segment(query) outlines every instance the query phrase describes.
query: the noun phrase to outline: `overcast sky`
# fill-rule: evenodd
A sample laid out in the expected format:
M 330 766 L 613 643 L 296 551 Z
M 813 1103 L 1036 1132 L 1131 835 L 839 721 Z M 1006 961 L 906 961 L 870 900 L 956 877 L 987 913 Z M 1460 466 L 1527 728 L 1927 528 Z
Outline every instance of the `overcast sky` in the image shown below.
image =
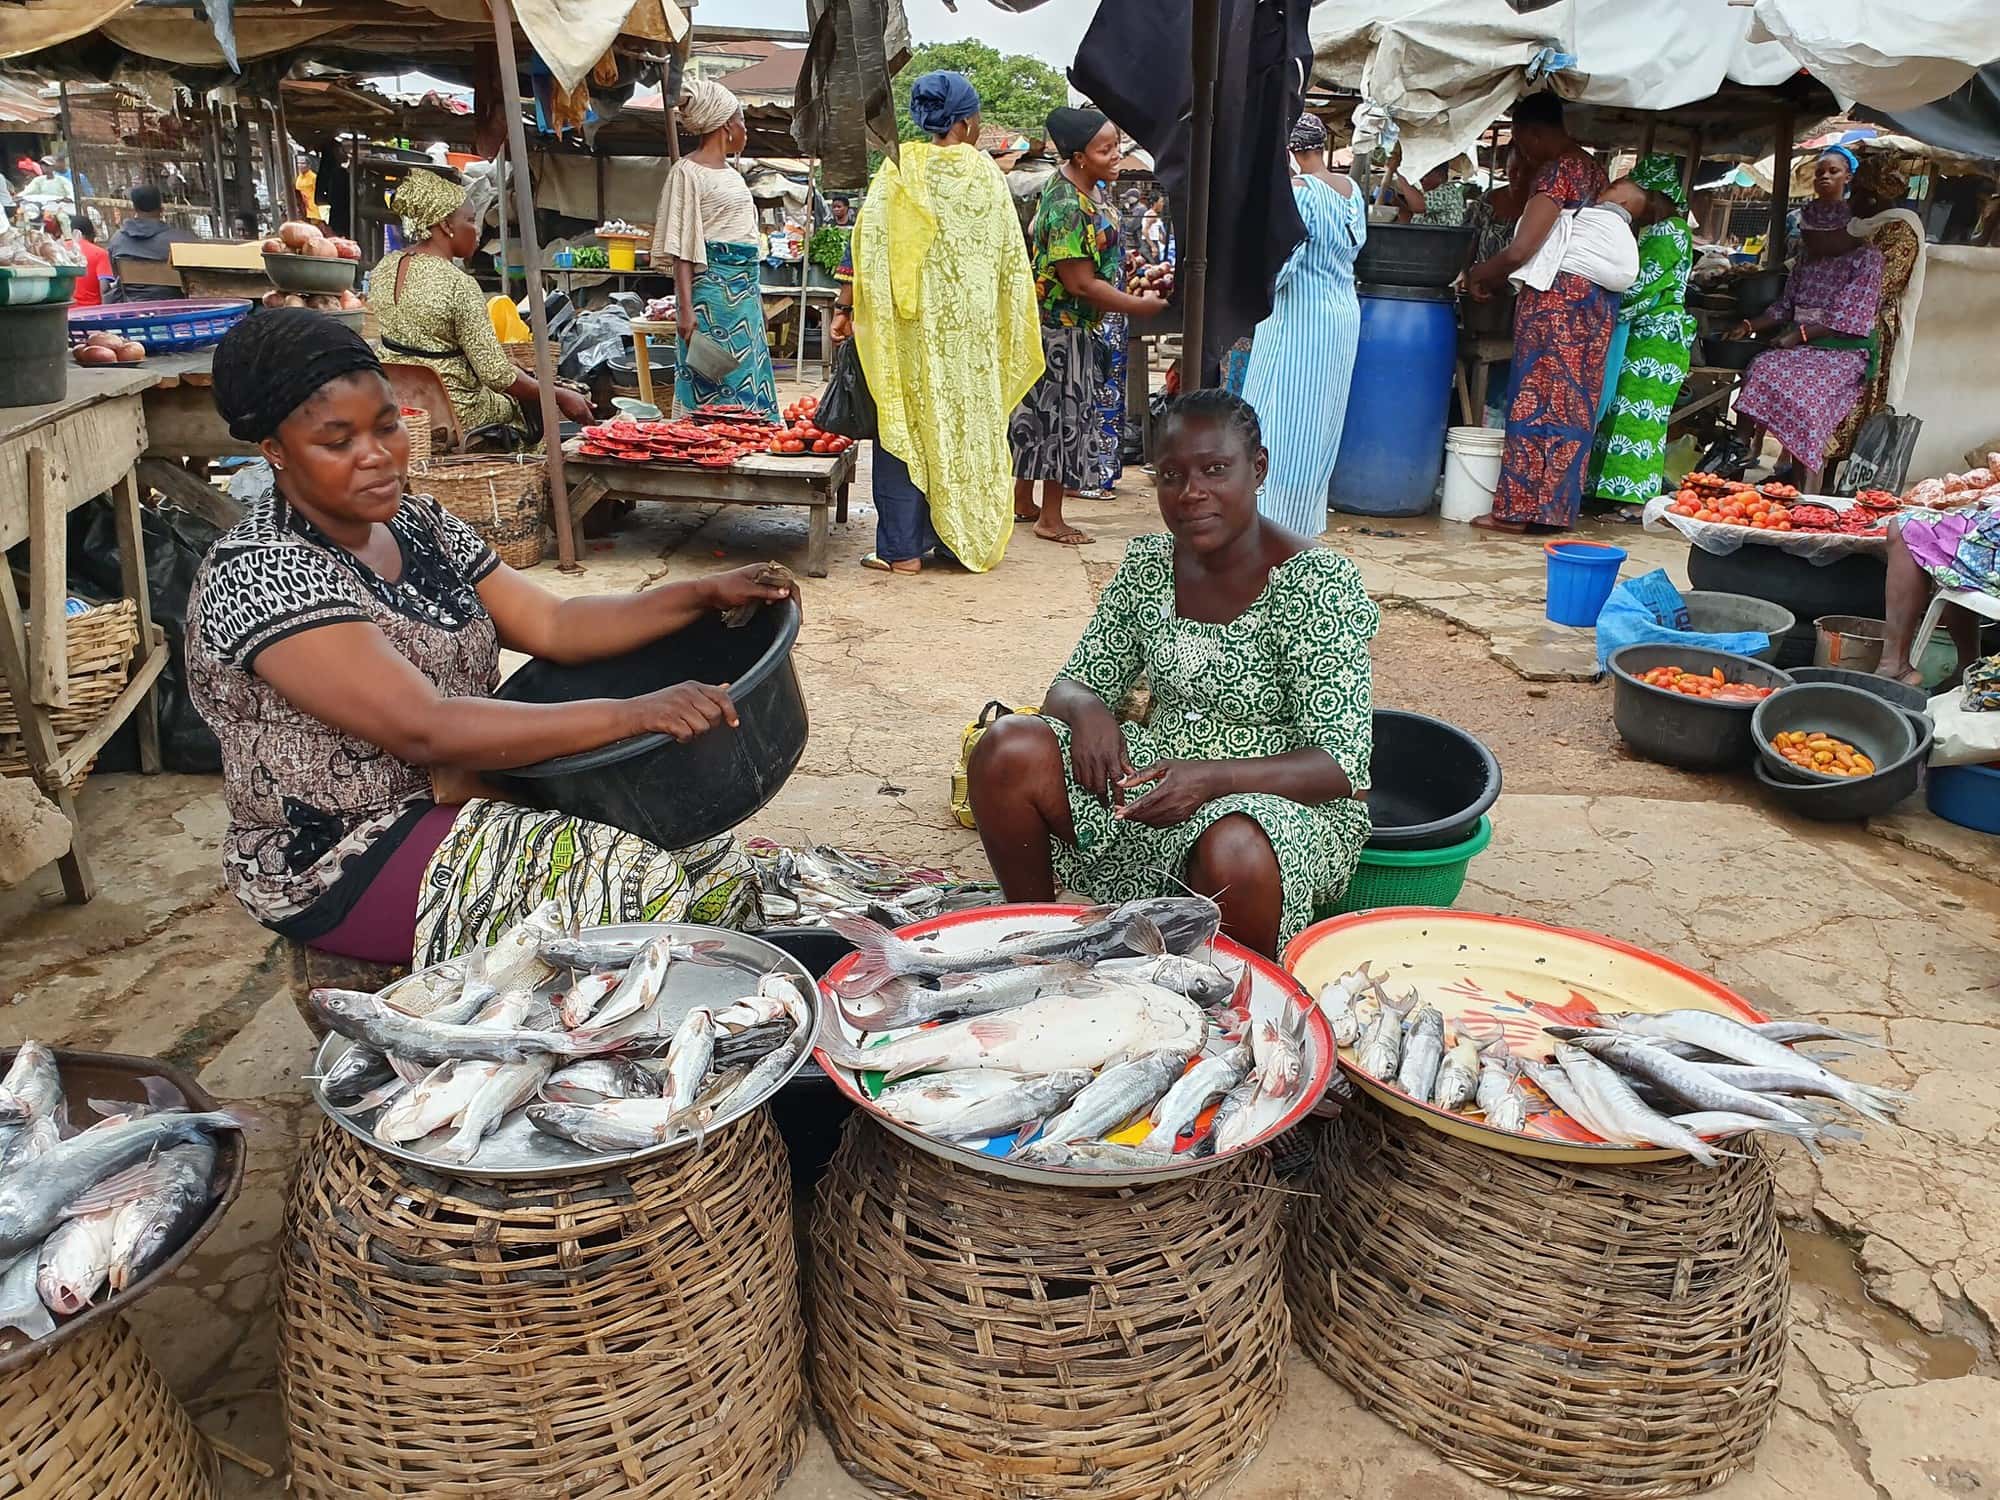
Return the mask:
M 956 15 L 946 9 L 941 0 L 903 0 L 914 39 L 919 43 L 976 37 L 1005 52 L 1024 53 L 1038 57 L 1065 71 L 1073 61 L 1077 45 L 1096 8 L 1096 0 L 1047 0 L 1037 9 L 1021 15 L 1005 11 L 984 0 L 959 0 Z M 698 36 L 702 23 L 805 29 L 805 0 L 706 0 L 693 11 Z

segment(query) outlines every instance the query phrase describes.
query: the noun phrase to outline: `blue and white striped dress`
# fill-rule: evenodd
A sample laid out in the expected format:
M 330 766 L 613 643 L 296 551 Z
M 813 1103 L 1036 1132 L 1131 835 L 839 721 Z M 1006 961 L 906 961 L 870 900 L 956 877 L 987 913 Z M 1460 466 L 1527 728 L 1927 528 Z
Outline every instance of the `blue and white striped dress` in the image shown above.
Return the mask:
M 1271 459 L 1258 508 L 1265 517 L 1312 539 L 1325 528 L 1329 487 L 1339 448 L 1361 321 L 1352 267 L 1366 236 L 1366 208 L 1358 190 L 1343 195 L 1318 178 L 1307 176 L 1294 182 L 1294 192 L 1307 234 L 1279 274 L 1273 311 L 1256 329 L 1242 397 L 1255 409 Z

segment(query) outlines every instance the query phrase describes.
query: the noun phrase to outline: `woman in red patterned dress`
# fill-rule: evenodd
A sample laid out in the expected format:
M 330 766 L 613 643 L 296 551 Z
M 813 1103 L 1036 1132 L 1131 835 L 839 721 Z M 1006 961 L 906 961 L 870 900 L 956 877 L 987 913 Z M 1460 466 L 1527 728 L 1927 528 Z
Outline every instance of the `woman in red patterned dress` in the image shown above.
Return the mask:
M 1575 525 L 1593 443 L 1595 414 L 1619 297 L 1574 272 L 1563 272 L 1546 292 L 1520 286 L 1517 297 L 1505 452 L 1492 515 L 1474 524 L 1517 533 L 1531 524 L 1562 530 Z M 1524 96 L 1513 109 L 1514 144 L 1531 165 L 1530 196 L 1510 245 L 1466 272 L 1467 291 L 1482 301 L 1539 251 L 1560 212 L 1592 205 L 1608 184 L 1604 172 L 1564 130 L 1561 103 L 1551 92 Z

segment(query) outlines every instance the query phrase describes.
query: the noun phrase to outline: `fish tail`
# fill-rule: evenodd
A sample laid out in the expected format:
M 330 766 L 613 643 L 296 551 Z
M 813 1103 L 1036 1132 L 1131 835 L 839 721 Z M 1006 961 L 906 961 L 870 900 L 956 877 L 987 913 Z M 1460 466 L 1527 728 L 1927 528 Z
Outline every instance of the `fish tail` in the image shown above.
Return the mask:
M 865 995 L 880 989 L 911 969 L 907 944 L 876 922 L 866 917 L 832 914 L 826 919 L 839 935 L 855 946 L 857 953 L 852 969 L 839 988 L 848 995 Z
M 837 994 L 835 1002 L 841 1016 L 849 1024 L 862 1031 L 885 1031 L 905 1024 L 910 1007 L 921 987 L 908 978 L 897 978 L 879 989 L 864 995 Z
M 688 961 L 709 966 L 729 966 L 729 960 L 716 956 L 723 953 L 727 945 L 724 940 L 697 940 L 687 945 L 690 955 Z
M 1877 1124 L 1894 1125 L 1896 1116 L 1902 1107 L 1911 1101 L 1912 1096 L 1905 1091 L 1864 1084 L 1853 1084 L 1846 1100 L 1855 1111 Z

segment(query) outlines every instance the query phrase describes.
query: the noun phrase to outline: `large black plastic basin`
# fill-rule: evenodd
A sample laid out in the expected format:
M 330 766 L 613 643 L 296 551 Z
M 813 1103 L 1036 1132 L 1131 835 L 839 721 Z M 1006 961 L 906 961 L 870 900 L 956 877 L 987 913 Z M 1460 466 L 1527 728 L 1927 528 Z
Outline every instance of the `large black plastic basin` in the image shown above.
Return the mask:
M 1657 762 L 1692 770 L 1740 769 L 1752 763 L 1757 752 L 1751 726 L 1756 700 L 1738 702 L 1701 699 L 1643 683 L 1639 676 L 1657 666 L 1672 665 L 1697 673 L 1720 667 L 1729 681 L 1776 689 L 1788 688 L 1792 680 L 1788 673 L 1751 657 L 1689 646 L 1666 644 L 1633 644 L 1612 653 L 1608 663 L 1614 679 L 1613 716 L 1620 737 L 1640 755 Z
M 1445 848 L 1470 839 L 1481 818 L 1497 800 L 1501 787 L 1501 769 L 1490 751 L 1473 736 L 1441 720 L 1409 711 L 1378 709 L 1374 711 L 1368 806 L 1374 827 L 1370 847 L 1411 850 Z
M 1468 227 L 1386 223 L 1369 225 L 1366 238 L 1354 264 L 1356 281 L 1406 287 L 1448 287 L 1467 265 L 1475 233 Z
M 743 627 L 730 630 L 715 613 L 658 642 L 617 657 L 576 666 L 533 660 L 504 682 L 497 696 L 514 701 L 541 703 L 635 697 L 685 681 L 728 684 L 741 723 L 737 728 L 718 727 L 684 744 L 662 734 L 647 734 L 493 776 L 496 782 L 531 803 L 618 827 L 666 848 L 678 848 L 726 832 L 770 802 L 799 762 L 807 740 L 807 713 L 790 654 L 801 624 L 797 605 L 789 600 L 759 609 Z

